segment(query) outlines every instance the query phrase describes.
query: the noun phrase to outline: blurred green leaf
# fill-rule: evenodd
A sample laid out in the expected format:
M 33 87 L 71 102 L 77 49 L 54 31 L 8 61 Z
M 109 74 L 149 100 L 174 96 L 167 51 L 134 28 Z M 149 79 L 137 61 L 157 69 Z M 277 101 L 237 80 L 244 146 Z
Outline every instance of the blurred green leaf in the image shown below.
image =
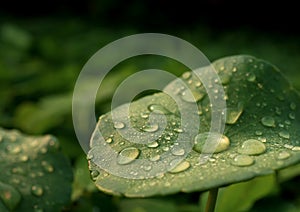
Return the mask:
M 256 201 L 261 198 L 271 194 L 275 192 L 277 188 L 275 179 L 275 175 L 269 175 L 267 176 L 259 177 L 249 181 L 235 184 L 220 189 L 218 195 L 217 203 L 215 211 L 218 212 L 244 211 L 248 211 L 255 202 Z M 205 206 L 205 203 L 207 199 L 207 195 L 201 195 L 201 205 Z M 204 212 L 204 207 L 203 210 Z
M 2 202 L 5 206 L 5 210 L 12 211 L 27 211 L 40 210 L 57 211 L 62 209 L 70 200 L 72 176 L 72 170 L 68 161 L 58 150 L 59 144 L 57 140 L 51 136 L 42 136 L 36 137 L 24 135 L 17 131 L 13 130 L 9 131 L 0 129 L 0 169 L 2 173 L 0 177 L 0 209 Z

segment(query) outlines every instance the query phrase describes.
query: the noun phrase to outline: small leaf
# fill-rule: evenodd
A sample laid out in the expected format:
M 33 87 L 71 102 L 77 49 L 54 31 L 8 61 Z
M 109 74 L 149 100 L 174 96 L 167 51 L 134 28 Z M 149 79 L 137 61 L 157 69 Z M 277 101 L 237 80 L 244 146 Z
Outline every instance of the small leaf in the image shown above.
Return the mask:
M 55 138 L 48 135 L 38 137 L 26 136 L 15 130 L 8 131 L 0 128 L 0 168 L 1 172 L 0 179 L 0 198 L 7 210 L 29 211 L 38 210 L 45 210 L 56 211 L 60 209 L 69 202 L 71 190 L 72 172 L 70 165 L 64 156 L 58 150 L 59 145 Z
M 300 134 L 299 130 L 300 100 L 299 96 L 286 80 L 274 66 L 262 60 L 249 56 L 241 56 L 225 57 L 212 63 L 219 76 L 224 88 L 227 107 L 227 115 L 225 129 L 222 139 L 225 143 L 220 142 L 220 148 L 207 160 L 203 161 L 199 160 L 202 149 L 201 139 L 206 137 L 211 127 L 211 102 L 203 84 L 193 73 L 185 73 L 182 77 L 185 83 L 176 80 L 167 85 L 164 91 L 171 90 L 183 100 L 179 106 L 168 94 L 160 93 L 145 97 L 134 102 L 120 106 L 112 111 L 116 120 L 112 121 L 111 113 L 101 116 L 91 140 L 91 148 L 88 155 L 91 173 L 96 170 L 99 174 L 94 179 L 98 189 L 111 194 L 132 197 L 142 197 L 156 195 L 165 195 L 181 191 L 185 192 L 200 191 L 248 180 L 258 176 L 271 174 L 275 171 L 300 162 Z M 186 123 L 181 123 L 182 113 L 196 113 L 191 109 L 191 102 L 194 98 L 197 102 L 200 123 L 199 136 L 189 134 L 190 130 L 196 128 L 194 120 L 190 120 Z M 137 154 L 131 158 L 130 163 L 118 163 L 118 154 L 126 148 L 136 149 Z M 146 136 L 137 137 L 130 129 L 135 129 L 139 132 L 145 132 L 150 127 L 153 131 Z M 207 73 L 210 68 L 202 68 L 195 71 L 199 75 Z M 193 95 L 189 95 L 182 91 L 187 85 Z M 128 107 L 130 108 L 130 123 L 126 122 L 127 118 L 126 112 Z M 153 177 L 154 169 L 158 171 L 161 167 L 161 172 Z M 193 148 L 195 137 L 199 147 Z M 128 172 L 130 176 L 124 177 L 124 170 Z M 160 165 L 167 164 L 167 168 Z M 100 131 L 104 139 L 99 135 Z M 139 165 L 145 160 L 145 164 Z M 167 153 L 169 157 L 163 156 Z M 176 141 L 180 135 L 180 140 Z

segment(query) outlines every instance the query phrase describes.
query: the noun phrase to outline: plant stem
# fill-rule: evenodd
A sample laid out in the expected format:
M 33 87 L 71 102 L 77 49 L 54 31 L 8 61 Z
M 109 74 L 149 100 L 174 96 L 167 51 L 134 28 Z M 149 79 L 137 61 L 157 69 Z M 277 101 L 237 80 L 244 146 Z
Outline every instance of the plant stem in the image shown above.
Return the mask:
M 209 194 L 208 199 L 206 205 L 205 212 L 214 212 L 215 207 L 218 193 L 218 189 L 220 188 L 214 188 L 210 190 L 209 189 Z

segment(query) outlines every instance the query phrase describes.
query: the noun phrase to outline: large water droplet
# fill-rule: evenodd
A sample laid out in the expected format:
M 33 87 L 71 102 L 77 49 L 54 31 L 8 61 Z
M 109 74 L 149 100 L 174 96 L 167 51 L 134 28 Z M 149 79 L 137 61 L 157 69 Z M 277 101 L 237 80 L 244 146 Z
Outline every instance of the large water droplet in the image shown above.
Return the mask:
M 279 136 L 283 138 L 288 139 L 290 138 L 290 135 L 288 131 L 284 130 L 279 132 Z
M 147 126 L 143 127 L 143 131 L 148 132 L 156 132 L 159 128 L 158 124 L 153 124 L 151 125 L 145 125 Z
M 262 118 L 261 121 L 262 124 L 267 127 L 275 127 L 275 121 L 273 117 L 269 116 L 266 116 Z
M 134 147 L 130 147 L 123 149 L 119 154 L 117 159 L 118 163 L 122 165 L 127 164 L 132 162 L 139 156 L 140 152 L 140 150 Z
M 114 123 L 114 128 L 117 129 L 122 129 L 126 126 L 125 125 L 123 122 L 118 122 L 120 121 Z
M 152 104 L 148 106 L 148 110 L 154 113 L 159 114 L 171 114 L 171 112 L 164 107 L 164 106 L 156 104 Z
M 254 163 L 254 159 L 251 157 L 247 155 L 239 155 L 235 157 L 231 163 L 236 166 L 249 166 L 253 164 Z
M 155 141 L 149 143 L 146 145 L 150 148 L 155 148 L 159 146 L 159 143 Z
M 37 185 L 33 185 L 31 188 L 31 190 L 32 194 L 38 197 L 42 196 L 44 192 L 43 188 L 41 186 Z
M 21 195 L 17 189 L 16 189 L 12 186 L 11 185 L 0 182 L 0 199 L 1 199 L 3 203 L 9 211 L 15 211 L 13 210 L 17 207 L 21 200 Z
M 290 157 L 292 155 L 288 152 L 283 150 L 284 151 L 280 151 L 277 156 L 277 159 L 282 160 L 284 160 Z
M 229 148 L 230 143 L 229 138 L 224 135 L 217 133 L 213 133 L 205 132 L 207 133 L 202 133 L 197 135 L 194 140 L 194 144 L 193 149 L 198 152 L 201 153 L 218 153 L 224 151 Z M 219 143 L 217 144 L 215 149 L 207 148 L 204 149 L 204 144 L 207 142 L 205 141 L 209 142 L 207 139 L 209 135 L 210 135 L 212 139 L 216 142 L 217 139 L 220 138 Z
M 168 172 L 173 173 L 177 173 L 182 172 L 186 170 L 190 167 L 190 163 L 187 161 L 183 161 L 181 162 L 177 165 L 171 170 Z
M 174 147 L 171 151 L 173 155 L 177 156 L 181 156 L 185 154 L 185 150 L 182 148 L 178 148 Z
M 246 140 L 238 150 L 239 153 L 249 155 L 258 155 L 264 153 L 266 150 L 266 146 L 260 141 L 253 139 L 248 139 L 250 140 Z
M 243 104 L 241 103 L 239 103 L 237 107 L 233 108 L 230 107 L 226 109 L 226 124 L 235 124 L 241 115 L 243 111 Z

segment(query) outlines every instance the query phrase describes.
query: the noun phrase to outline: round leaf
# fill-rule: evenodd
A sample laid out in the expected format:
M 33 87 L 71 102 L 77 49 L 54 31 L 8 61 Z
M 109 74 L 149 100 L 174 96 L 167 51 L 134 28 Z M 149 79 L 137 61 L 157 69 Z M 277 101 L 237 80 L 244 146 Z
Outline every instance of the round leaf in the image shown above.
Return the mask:
M 129 126 L 124 125 L 123 121 L 128 105 L 123 105 L 113 110 L 115 116 L 118 120 L 112 121 L 111 113 L 101 116 L 91 141 L 91 148 L 88 155 L 89 165 L 93 179 L 99 189 L 110 194 L 123 195 L 130 197 L 142 197 L 156 195 L 165 195 L 181 191 L 188 192 L 206 190 L 247 180 L 257 176 L 270 174 L 277 170 L 293 165 L 300 161 L 300 131 L 299 114 L 300 100 L 299 96 L 277 69 L 273 65 L 250 56 L 241 55 L 223 58 L 213 63 L 224 89 L 227 107 L 225 129 L 224 134 L 213 155 L 206 160 L 202 161 L 200 155 L 209 132 L 211 123 L 211 102 L 203 85 L 193 73 L 184 73 L 182 78 L 190 90 L 198 104 L 200 123 L 199 135 L 193 136 L 186 134 L 178 144 L 177 138 L 186 132 L 193 123 L 188 126 L 181 126 L 180 111 L 172 98 L 164 93 L 160 93 L 145 97 L 130 104 L 130 116 L 131 126 L 140 131 L 149 132 L 149 139 L 156 137 L 152 141 L 145 144 L 133 142 L 135 138 L 129 131 Z M 171 164 L 166 173 L 164 169 L 154 177 L 145 174 L 158 166 L 158 162 L 163 161 L 169 163 L 169 158 L 161 156 L 169 152 L 172 157 L 181 161 L 175 167 Z M 120 177 L 118 170 L 123 170 L 124 166 L 131 172 L 132 178 Z M 180 90 L 182 83 L 175 81 L 169 84 L 166 89 Z M 138 169 L 130 170 L 141 159 L 150 161 Z M 180 145 L 187 144 L 188 151 L 176 149 L 176 145 Z M 159 115 L 153 115 L 153 113 L 163 115 L 166 120 L 166 126 L 162 128 L 163 124 Z M 203 68 L 196 71 L 200 75 L 208 71 L 208 68 Z M 190 111 L 188 106 L 190 97 L 187 98 L 185 110 Z M 116 154 L 106 151 L 106 147 L 112 149 Z M 97 134 L 98 130 L 103 134 L 103 139 Z M 124 156 L 117 156 L 126 152 L 124 163 Z M 109 171 L 117 170 L 114 175 Z M 126 135 L 127 140 L 119 133 Z M 183 93 L 177 92 L 185 98 Z M 99 164 L 105 165 L 101 169 Z M 188 149 L 191 144 L 192 148 Z

